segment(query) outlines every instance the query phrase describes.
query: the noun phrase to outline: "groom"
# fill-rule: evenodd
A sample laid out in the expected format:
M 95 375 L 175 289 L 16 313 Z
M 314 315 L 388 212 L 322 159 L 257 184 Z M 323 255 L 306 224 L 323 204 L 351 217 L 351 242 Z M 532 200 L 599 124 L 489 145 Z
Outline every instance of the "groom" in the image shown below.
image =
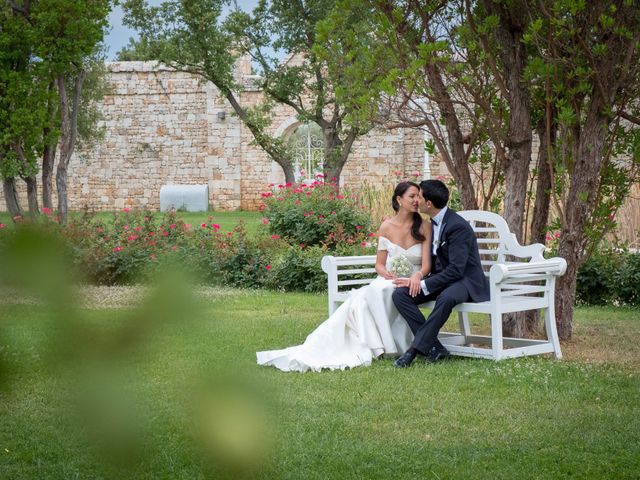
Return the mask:
M 421 181 L 421 198 L 420 211 L 429 215 L 432 223 L 432 272 L 421 281 L 421 291 L 413 298 L 409 292 L 407 279 L 398 279 L 393 282 L 397 285 L 392 297 L 395 305 L 408 324 L 414 335 L 414 339 L 410 348 L 396 360 L 394 365 L 399 368 L 409 367 L 418 354 L 426 356 L 427 362 L 433 363 L 447 358 L 450 354 L 439 341 L 437 335 L 456 305 L 468 301 L 480 302 L 489 300 L 489 284 L 482 270 L 476 237 L 469 223 L 455 212 L 447 207 L 449 192 L 444 183 L 438 180 Z M 435 299 L 435 306 L 426 320 L 418 305 Z

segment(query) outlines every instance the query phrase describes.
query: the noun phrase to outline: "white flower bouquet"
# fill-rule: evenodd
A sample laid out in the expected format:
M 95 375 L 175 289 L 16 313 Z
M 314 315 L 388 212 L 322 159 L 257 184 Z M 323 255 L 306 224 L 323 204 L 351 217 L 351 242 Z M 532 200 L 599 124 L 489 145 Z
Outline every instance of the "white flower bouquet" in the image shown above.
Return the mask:
M 390 262 L 390 272 L 396 276 L 402 278 L 411 276 L 413 272 L 413 265 L 406 256 L 402 255 L 397 255 L 392 258 Z

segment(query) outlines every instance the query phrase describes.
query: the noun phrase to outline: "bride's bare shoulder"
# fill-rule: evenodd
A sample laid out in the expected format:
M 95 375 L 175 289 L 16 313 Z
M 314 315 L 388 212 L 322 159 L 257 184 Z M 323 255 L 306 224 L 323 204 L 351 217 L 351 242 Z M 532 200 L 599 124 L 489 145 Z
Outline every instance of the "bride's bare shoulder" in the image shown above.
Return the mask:
M 378 230 L 378 236 L 381 236 L 388 237 L 391 231 L 392 232 L 393 231 L 393 227 L 392 222 L 390 219 L 385 219 L 381 224 Z

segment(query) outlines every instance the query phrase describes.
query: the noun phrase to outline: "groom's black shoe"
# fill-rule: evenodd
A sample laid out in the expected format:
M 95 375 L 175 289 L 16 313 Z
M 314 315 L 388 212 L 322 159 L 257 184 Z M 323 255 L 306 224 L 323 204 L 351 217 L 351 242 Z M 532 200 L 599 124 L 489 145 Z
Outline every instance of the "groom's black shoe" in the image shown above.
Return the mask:
M 398 368 L 405 368 L 410 366 L 414 360 L 416 356 L 416 352 L 410 349 L 408 350 L 394 362 L 394 366 Z
M 434 363 L 442 361 L 450 358 L 450 352 L 444 348 L 433 347 L 430 352 L 426 359 L 426 363 Z

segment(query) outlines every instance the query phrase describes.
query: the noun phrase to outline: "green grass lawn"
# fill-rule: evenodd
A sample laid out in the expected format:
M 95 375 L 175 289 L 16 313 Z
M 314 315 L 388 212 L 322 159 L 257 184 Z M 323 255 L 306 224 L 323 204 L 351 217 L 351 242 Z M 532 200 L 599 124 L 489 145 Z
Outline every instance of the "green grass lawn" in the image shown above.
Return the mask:
M 232 230 L 240 221 L 244 222 L 248 232 L 254 233 L 263 226 L 261 221 L 262 217 L 261 212 L 249 211 L 241 211 L 225 212 L 214 211 L 210 212 L 177 212 L 177 216 L 182 219 L 187 223 L 194 225 L 198 225 L 202 223 L 216 223 L 221 225 L 221 231 L 227 231 Z M 8 212 L 0 212 L 0 223 L 11 226 L 13 223 Z M 108 221 L 113 217 L 113 212 L 97 212 L 95 217 Z M 154 215 L 160 217 L 163 213 L 155 212 Z M 80 215 L 80 212 L 71 212 L 71 215 Z
M 635 340 L 618 345 L 615 333 L 622 331 L 633 340 L 640 337 L 640 312 L 610 308 L 579 308 L 575 320 L 576 338 L 566 346 L 564 362 L 541 357 L 495 362 L 459 358 L 437 365 L 419 364 L 404 370 L 395 370 L 390 359 L 375 361 L 371 367 L 339 372 L 284 373 L 255 365 L 255 351 L 298 344 L 326 316 L 326 296 L 221 289 L 197 300 L 160 294 L 143 309 L 108 308 L 63 310 L 2 302 L 0 330 L 0 479 L 132 478 L 385 479 L 639 478 L 640 472 L 640 347 Z M 595 353 L 610 348 L 619 354 L 609 358 Z

